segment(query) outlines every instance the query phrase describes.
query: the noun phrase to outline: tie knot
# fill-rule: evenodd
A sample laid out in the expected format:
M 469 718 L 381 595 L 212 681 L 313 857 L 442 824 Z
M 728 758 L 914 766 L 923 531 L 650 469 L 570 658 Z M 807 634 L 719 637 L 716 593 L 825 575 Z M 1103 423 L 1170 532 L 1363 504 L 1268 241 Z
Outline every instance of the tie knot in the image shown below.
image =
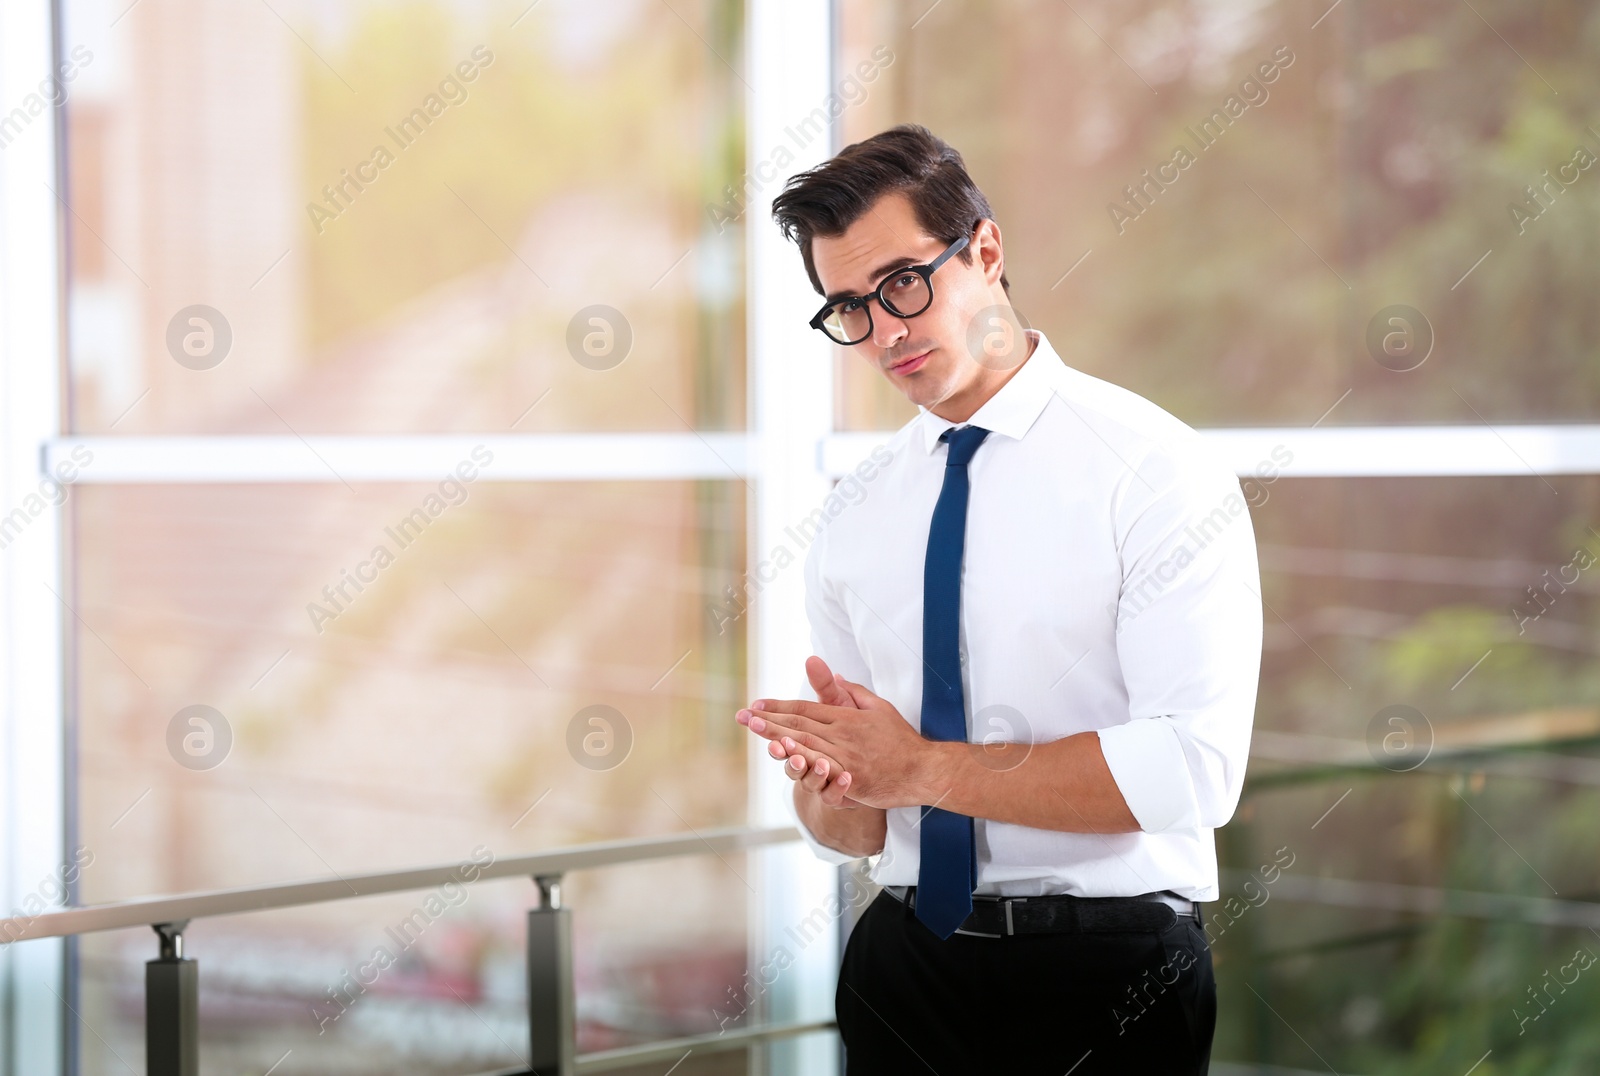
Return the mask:
M 947 465 L 964 467 L 968 464 L 978 448 L 991 431 L 981 427 L 969 425 L 958 429 L 954 428 L 948 429 L 940 436 L 940 440 L 947 443 L 949 447 Z

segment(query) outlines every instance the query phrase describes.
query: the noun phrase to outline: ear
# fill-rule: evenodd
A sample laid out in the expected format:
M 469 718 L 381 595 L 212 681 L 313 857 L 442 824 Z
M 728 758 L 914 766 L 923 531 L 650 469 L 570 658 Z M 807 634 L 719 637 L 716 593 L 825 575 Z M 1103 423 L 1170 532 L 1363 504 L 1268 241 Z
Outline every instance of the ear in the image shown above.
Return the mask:
M 986 284 L 998 287 L 1004 271 L 1004 252 L 1001 232 L 997 223 L 991 219 L 983 219 L 977 229 L 970 247 L 975 253 L 977 267 L 982 271 Z

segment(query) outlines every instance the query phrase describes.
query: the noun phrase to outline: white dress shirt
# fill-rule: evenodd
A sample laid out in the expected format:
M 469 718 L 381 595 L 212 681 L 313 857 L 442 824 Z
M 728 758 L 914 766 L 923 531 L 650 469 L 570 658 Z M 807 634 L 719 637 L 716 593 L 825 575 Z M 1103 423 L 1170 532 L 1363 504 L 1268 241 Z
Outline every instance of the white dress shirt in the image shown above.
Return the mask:
M 1189 427 L 1142 396 L 1066 366 L 1041 333 L 1028 329 L 1035 351 L 969 422 L 991 430 L 971 463 L 959 631 L 969 741 L 1045 742 L 1096 730 L 1107 765 L 1141 830 L 1118 834 L 1070 833 L 975 818 L 979 894 L 1113 896 L 1165 890 L 1202 902 L 1219 897 L 1213 829 L 1229 821 L 1241 794 L 1256 698 L 1263 628 L 1254 532 L 1239 481 Z M 805 557 L 806 601 L 813 649 L 835 672 L 887 699 L 920 732 L 924 562 L 931 517 L 946 471 L 942 432 L 957 425 L 923 409 L 873 455 L 883 465 L 858 468 L 853 493 L 820 528 Z M 879 885 L 917 884 L 920 806 L 889 809 L 886 844 L 870 874 Z M 854 858 L 822 845 L 801 821 L 800 830 L 815 854 L 833 864 Z

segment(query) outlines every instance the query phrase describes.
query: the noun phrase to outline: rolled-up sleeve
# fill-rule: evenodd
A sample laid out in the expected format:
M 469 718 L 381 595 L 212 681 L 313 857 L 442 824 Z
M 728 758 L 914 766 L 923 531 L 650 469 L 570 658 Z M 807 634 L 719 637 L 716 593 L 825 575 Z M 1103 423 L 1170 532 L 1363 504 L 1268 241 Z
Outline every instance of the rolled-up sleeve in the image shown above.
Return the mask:
M 845 609 L 825 580 L 823 570 L 828 529 L 825 525 L 808 550 L 804 561 L 805 602 L 810 631 L 812 652 L 823 659 L 836 674 L 872 689 L 870 674 L 856 644 Z M 790 811 L 805 842 L 817 857 L 831 864 L 841 864 L 860 858 L 822 844 L 801 819 L 791 797 L 787 797 Z M 801 674 L 797 697 L 818 701 L 806 676 Z
M 1155 448 L 1126 477 L 1113 511 L 1123 575 L 1116 630 L 1117 653 L 1128 695 L 1128 721 L 1099 729 L 1100 746 L 1113 778 L 1142 831 L 1155 832 L 1218 828 L 1231 818 L 1242 790 L 1259 679 L 1263 625 L 1258 561 L 1249 508 L 1237 477 L 1196 437 Z

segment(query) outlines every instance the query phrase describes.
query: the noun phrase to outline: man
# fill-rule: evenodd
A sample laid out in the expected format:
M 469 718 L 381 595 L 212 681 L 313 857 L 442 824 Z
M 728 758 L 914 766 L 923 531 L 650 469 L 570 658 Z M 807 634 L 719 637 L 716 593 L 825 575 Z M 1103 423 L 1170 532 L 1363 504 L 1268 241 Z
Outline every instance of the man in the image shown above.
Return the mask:
M 817 700 L 756 700 L 736 714 L 795 780 L 794 804 L 808 845 L 830 863 L 879 854 L 871 876 L 884 887 L 847 941 L 835 1003 L 850 1076 L 916 1073 L 1205 1074 L 1215 1022 L 1215 985 L 1198 903 L 1219 897 L 1213 831 L 1231 817 L 1242 787 L 1259 672 L 1262 625 L 1254 535 L 1239 483 L 1188 427 L 1143 397 L 1065 366 L 1042 333 L 1021 328 L 1010 306 L 1000 227 L 957 153 L 922 127 L 901 126 L 854 145 L 786 185 L 773 212 L 827 303 L 811 323 L 883 373 L 920 411 L 887 445 L 891 460 L 865 483 L 865 495 L 826 524 L 806 554 L 807 607 L 815 653 L 805 668 Z

